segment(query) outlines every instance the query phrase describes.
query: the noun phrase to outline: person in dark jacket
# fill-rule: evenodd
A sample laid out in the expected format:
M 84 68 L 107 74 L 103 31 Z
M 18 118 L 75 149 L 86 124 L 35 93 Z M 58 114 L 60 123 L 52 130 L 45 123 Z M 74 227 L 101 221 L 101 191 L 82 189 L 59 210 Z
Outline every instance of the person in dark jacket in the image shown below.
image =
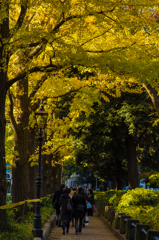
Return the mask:
M 62 194 L 65 187 L 64 183 L 63 185 L 62 183 L 60 186 L 60 189 L 56 191 L 54 195 L 53 194 L 52 205 L 54 209 L 55 207 L 56 211 L 56 226 L 57 224 L 60 228 L 61 224 L 61 223 L 59 219 L 60 211 L 60 209 L 59 200 Z
M 82 220 L 84 217 L 87 211 L 86 204 L 86 200 L 83 194 L 82 193 L 82 188 L 80 187 L 78 187 L 78 192 L 72 197 L 72 201 L 74 210 L 75 222 L 75 226 L 76 234 L 78 234 L 82 232 Z M 82 209 L 83 207 L 83 211 Z
M 82 188 L 82 193 L 84 196 L 86 200 L 86 205 L 87 203 L 87 193 L 86 193 L 84 188 Z M 85 227 L 85 216 L 82 221 L 82 226 Z
M 59 202 L 61 209 L 60 216 L 60 220 L 62 223 L 63 234 L 65 234 L 65 227 L 67 227 L 67 232 L 68 234 L 69 230 L 70 223 L 72 219 L 72 212 L 68 211 L 67 206 L 68 202 L 69 204 L 69 201 L 72 206 L 72 201 L 70 195 L 69 195 L 71 191 L 69 188 L 65 190 L 64 189 L 63 193 L 60 198 Z
M 93 207 L 95 203 L 94 196 L 92 189 L 89 189 L 88 192 L 87 201 L 90 202 L 90 203 L 92 207 L 92 208 L 88 209 L 88 216 L 93 216 L 93 211 Z

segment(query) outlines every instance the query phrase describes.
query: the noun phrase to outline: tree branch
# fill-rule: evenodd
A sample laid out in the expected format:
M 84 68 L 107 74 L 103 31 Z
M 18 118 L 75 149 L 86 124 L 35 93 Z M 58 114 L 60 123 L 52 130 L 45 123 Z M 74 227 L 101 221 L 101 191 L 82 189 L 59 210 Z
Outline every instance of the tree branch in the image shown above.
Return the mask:
M 110 28 L 106 31 L 103 33 L 99 35 L 94 37 L 83 43 L 80 45 L 82 46 L 87 43 L 97 38 L 102 36 L 106 33 L 111 29 L 112 29 L 112 27 Z
M 135 144 L 137 146 L 145 133 L 146 133 L 147 129 L 145 129 L 142 133 L 139 138 Z
M 147 84 L 143 84 L 143 86 L 146 90 L 150 97 L 154 107 L 155 107 L 156 110 L 159 116 L 159 100 L 157 95 L 157 91 L 149 84 L 145 85 Z
M 22 1 L 21 7 L 21 11 L 18 19 L 16 23 L 15 27 L 10 30 L 10 37 L 11 37 L 19 30 L 23 23 L 27 10 L 27 8 L 28 0 L 24 0 L 26 1 Z
M 62 66 L 58 66 L 51 64 L 44 66 L 36 66 L 32 68 L 27 71 L 25 71 L 19 74 L 19 75 L 7 82 L 6 87 L 8 90 L 9 88 L 9 87 L 13 85 L 16 81 L 20 80 L 25 77 L 26 77 L 27 74 L 37 72 L 51 72 L 62 68 Z
M 11 124 L 14 130 L 17 131 L 18 126 L 15 120 L 15 118 L 13 112 L 13 100 L 12 95 L 9 89 L 7 93 L 7 94 L 9 98 L 10 102 L 9 108 L 10 108 L 9 112 L 9 116 Z
M 31 100 L 35 95 L 38 90 L 42 85 L 47 78 L 49 76 L 46 74 L 45 73 L 37 83 L 33 90 L 32 91 L 29 97 L 29 101 L 31 101 Z

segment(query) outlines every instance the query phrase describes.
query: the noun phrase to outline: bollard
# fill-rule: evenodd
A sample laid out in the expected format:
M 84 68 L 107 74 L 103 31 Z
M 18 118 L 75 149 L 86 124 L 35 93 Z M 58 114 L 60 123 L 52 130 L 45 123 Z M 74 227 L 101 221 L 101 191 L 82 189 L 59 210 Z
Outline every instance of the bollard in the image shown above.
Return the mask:
M 136 225 L 136 223 L 139 223 L 139 220 L 129 219 L 128 219 L 126 223 L 126 239 L 129 240 L 134 240 Z
M 135 236 L 134 240 L 146 240 L 147 238 L 147 234 L 146 233 L 150 228 L 151 227 L 147 224 L 143 224 L 137 223 L 136 225 L 135 232 Z
M 115 229 L 119 229 L 120 223 L 120 218 L 122 215 L 126 215 L 123 213 L 116 212 L 115 215 L 115 227 L 114 225 Z
M 106 220 L 108 217 L 108 213 L 110 206 L 105 206 L 105 216 Z
M 122 215 L 121 214 L 120 221 L 119 230 L 120 234 L 125 234 L 126 232 L 126 223 L 127 219 L 128 219 L 132 218 L 130 216 Z
M 111 212 L 112 208 L 110 207 L 109 206 L 108 213 L 108 217 L 107 218 L 108 222 L 110 222 L 111 216 Z
M 146 240 L 159 240 L 159 231 L 149 230 L 147 232 L 147 236 Z
M 105 204 L 102 204 L 102 213 L 101 213 L 103 217 L 105 214 Z
M 115 218 L 115 209 L 112 208 L 110 214 L 110 224 L 112 225 L 113 222 Z
M 115 216 L 115 210 L 114 209 L 110 207 L 108 211 L 108 219 L 107 217 L 108 222 L 112 223 L 113 221 L 113 216 Z M 114 215 L 113 213 L 114 211 Z

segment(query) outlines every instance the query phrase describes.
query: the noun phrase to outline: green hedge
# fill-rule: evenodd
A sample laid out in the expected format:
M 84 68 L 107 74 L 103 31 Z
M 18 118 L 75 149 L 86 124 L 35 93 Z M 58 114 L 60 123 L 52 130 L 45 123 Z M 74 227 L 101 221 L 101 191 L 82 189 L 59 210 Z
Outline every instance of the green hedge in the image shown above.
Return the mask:
M 125 214 L 130 216 L 134 219 L 138 219 L 140 223 L 145 224 L 149 224 L 152 230 L 159 230 L 159 191 L 155 191 L 147 189 L 137 188 L 133 190 L 123 191 L 119 190 L 121 191 L 110 190 L 106 192 L 100 193 L 96 193 L 95 195 L 95 199 L 96 199 L 103 202 L 107 205 L 109 205 L 113 206 L 116 210 L 116 211 L 125 213 Z
M 125 190 L 118 190 L 120 191 L 112 190 L 108 190 L 110 191 L 102 192 L 100 194 L 100 192 L 95 193 L 95 199 L 104 203 L 109 206 L 111 206 L 115 208 L 117 207 L 119 203 L 121 198 L 127 191 Z
M 147 189 L 137 188 L 133 190 L 128 190 L 128 191 L 122 198 L 119 204 L 119 208 L 123 206 L 123 207 L 134 206 L 140 206 L 151 205 L 156 206 L 159 202 L 159 193 L 158 191 L 154 191 Z

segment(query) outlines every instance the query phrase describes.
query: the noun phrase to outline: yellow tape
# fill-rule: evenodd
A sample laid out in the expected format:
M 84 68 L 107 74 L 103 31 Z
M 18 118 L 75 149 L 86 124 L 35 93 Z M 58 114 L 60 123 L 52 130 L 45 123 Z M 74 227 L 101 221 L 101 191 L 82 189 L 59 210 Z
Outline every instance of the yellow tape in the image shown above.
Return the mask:
M 21 202 L 9 204 L 8 205 L 0 206 L 0 210 L 1 209 L 13 208 L 13 207 L 21 205 L 25 203 L 25 201 L 21 201 Z
M 26 200 L 26 202 L 40 202 L 40 199 L 33 199 L 31 200 Z
M 40 200 L 48 197 L 49 196 L 54 195 L 52 194 L 48 195 L 47 197 L 43 197 L 39 199 L 35 199 L 27 200 L 16 203 L 8 204 L 9 205 L 0 206 L 0 209 L 4 209 L 13 208 L 13 207 L 21 205 L 25 203 L 26 202 L 40 202 Z

